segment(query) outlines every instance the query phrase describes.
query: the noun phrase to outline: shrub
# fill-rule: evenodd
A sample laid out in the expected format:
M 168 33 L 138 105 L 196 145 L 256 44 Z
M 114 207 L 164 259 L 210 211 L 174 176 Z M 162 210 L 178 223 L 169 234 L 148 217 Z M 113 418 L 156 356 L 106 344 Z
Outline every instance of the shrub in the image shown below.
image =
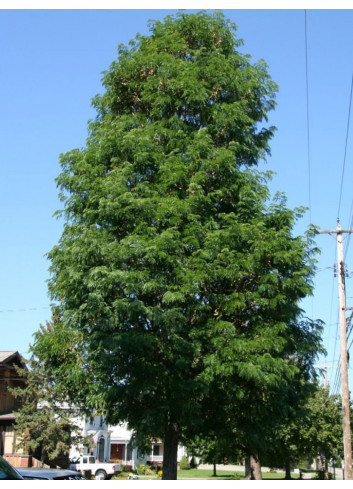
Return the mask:
M 138 466 L 136 470 L 138 475 L 145 475 L 145 474 L 147 467 L 145 465 L 142 464 L 138 465 Z
M 155 470 L 151 466 L 147 465 L 140 464 L 137 468 L 136 470 L 138 475 L 151 475 L 155 474 Z
M 180 470 L 188 470 L 190 468 L 189 465 L 188 461 L 186 457 L 187 456 L 183 456 L 181 459 L 180 464 Z

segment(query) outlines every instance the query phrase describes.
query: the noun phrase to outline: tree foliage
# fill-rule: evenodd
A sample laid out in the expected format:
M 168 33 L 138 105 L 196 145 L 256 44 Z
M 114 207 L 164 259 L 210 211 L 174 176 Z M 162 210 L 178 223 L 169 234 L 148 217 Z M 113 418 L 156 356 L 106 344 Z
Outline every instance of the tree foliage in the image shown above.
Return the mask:
M 317 382 L 307 382 L 302 391 L 306 393 L 302 398 L 295 411 L 289 419 L 282 419 L 276 430 L 272 434 L 270 446 L 265 455 L 265 459 L 269 466 L 284 467 L 286 464 L 296 466 L 304 460 L 321 460 L 321 469 L 325 474 L 325 478 L 328 479 L 328 462 L 333 458 L 337 463 L 343 456 L 342 406 L 340 396 L 330 394 L 328 389 L 319 386 Z M 286 477 L 291 478 L 288 472 Z
M 68 403 L 68 399 L 63 392 L 57 389 L 57 383 L 50 375 L 50 369 L 46 369 L 46 357 L 51 355 L 49 350 L 42 351 L 40 340 L 45 339 L 46 346 L 56 323 L 47 322 L 46 326 L 42 326 L 36 334 L 36 340 L 30 348 L 31 357 L 26 361 L 26 369 L 19 369 L 19 373 L 26 378 L 26 384 L 22 387 L 13 388 L 13 394 L 21 400 L 21 406 L 16 415 L 16 422 L 15 427 L 19 448 L 23 448 L 25 452 L 36 457 L 44 464 L 65 466 L 68 461 L 69 448 L 83 440 L 74 421 L 75 411 Z M 55 342 L 55 348 L 62 348 L 57 338 Z M 66 342 L 65 349 L 69 346 Z
M 300 425 L 300 434 L 304 452 L 310 457 L 320 457 L 323 462 L 323 470 L 327 470 L 327 464 L 330 459 L 340 460 L 343 456 L 343 439 L 342 416 L 342 404 L 340 396 L 334 395 L 330 395 L 328 389 L 317 387 L 314 393 L 308 400 L 306 405 L 307 415 Z
M 86 148 L 72 150 L 61 156 L 62 173 L 57 178 L 63 204 L 64 229 L 60 241 L 49 254 L 52 276 L 49 286 L 52 298 L 60 301 L 63 335 L 74 333 L 80 338 L 74 349 L 79 360 L 73 358 L 72 373 L 65 379 L 65 356 L 63 350 L 47 362 L 47 367 L 59 372 L 60 384 L 72 399 L 86 399 L 86 404 L 99 404 L 111 422 L 126 419 L 142 440 L 152 436 L 162 438 L 165 444 L 164 478 L 176 477 L 176 448 L 178 441 L 202 428 L 202 415 L 209 401 L 213 383 L 219 383 L 225 403 L 231 403 L 233 417 L 252 405 L 252 416 L 270 418 L 273 397 L 288 390 L 288 386 L 300 370 L 295 354 L 309 337 L 300 323 L 299 301 L 311 292 L 311 278 L 313 271 L 312 242 L 306 237 L 292 237 L 292 229 L 302 212 L 289 210 L 282 195 L 270 203 L 267 184 L 270 174 L 256 170 L 257 161 L 266 157 L 274 130 L 267 122 L 268 112 L 274 108 L 276 88 L 263 62 L 252 63 L 250 57 L 240 54 L 241 41 L 235 37 L 236 28 L 219 12 L 212 14 L 201 12 L 193 15 L 181 13 L 150 24 L 151 36 L 139 36 L 127 46 L 120 46 L 118 58 L 103 76 L 105 92 L 93 100 L 98 116 L 90 124 Z M 71 382 L 84 366 L 88 368 L 90 385 Z M 309 359 L 303 371 L 311 368 Z

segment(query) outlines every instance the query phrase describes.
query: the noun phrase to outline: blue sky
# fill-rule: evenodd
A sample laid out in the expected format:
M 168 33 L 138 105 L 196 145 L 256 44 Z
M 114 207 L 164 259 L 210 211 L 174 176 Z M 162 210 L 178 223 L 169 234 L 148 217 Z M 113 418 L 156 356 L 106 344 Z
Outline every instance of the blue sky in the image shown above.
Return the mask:
M 102 91 L 101 74 L 117 56 L 117 44 L 126 43 L 138 33 L 148 34 L 148 19 L 161 19 L 176 10 L 18 10 L 0 10 L 1 89 L 0 94 L 0 135 L 1 141 L 0 164 L 0 316 L 1 350 L 17 350 L 26 355 L 33 333 L 50 318 L 50 302 L 47 292 L 48 262 L 44 256 L 60 238 L 62 224 L 53 217 L 53 212 L 61 207 L 54 179 L 60 173 L 59 154 L 84 145 L 87 134 L 87 121 L 95 115 L 89 104 L 93 96 Z M 252 60 L 265 59 L 272 77 L 279 85 L 276 110 L 271 114 L 270 123 L 277 126 L 277 133 L 271 144 L 272 154 L 264 168 L 276 171 L 271 187 L 272 192 L 279 190 L 287 194 L 289 207 L 310 206 L 310 210 L 297 225 L 296 232 L 302 234 L 311 221 L 322 229 L 335 229 L 338 216 L 344 228 L 352 228 L 353 121 L 347 133 L 352 72 L 353 10 L 306 10 L 307 46 L 305 42 L 305 10 L 224 9 L 225 15 L 237 24 L 239 37 L 245 40 L 240 52 L 252 55 Z M 337 279 L 333 276 L 333 265 L 336 260 L 336 242 L 331 236 L 323 235 L 317 237 L 317 244 L 321 249 L 315 281 L 314 297 L 303 302 L 307 315 L 325 321 L 324 343 L 329 352 L 326 358 L 329 379 L 333 385 L 339 358 L 338 299 Z M 345 244 L 347 251 L 346 259 L 349 275 L 347 282 L 347 307 L 353 307 L 352 281 L 353 277 L 352 247 L 347 237 Z M 353 376 L 351 366 L 348 375 Z

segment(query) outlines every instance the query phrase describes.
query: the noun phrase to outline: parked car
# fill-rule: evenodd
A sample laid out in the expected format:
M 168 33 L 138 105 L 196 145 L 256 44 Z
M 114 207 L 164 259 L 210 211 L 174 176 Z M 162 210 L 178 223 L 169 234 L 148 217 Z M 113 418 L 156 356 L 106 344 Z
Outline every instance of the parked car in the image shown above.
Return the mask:
M 94 456 L 85 455 L 83 456 L 76 457 L 70 460 L 70 469 L 82 472 L 88 471 L 98 480 L 105 480 L 109 479 L 114 475 L 119 473 L 121 469 L 119 463 L 114 463 L 100 462 L 93 457 Z
M 3 480 L 23 480 L 23 477 L 18 473 L 16 469 L 15 469 L 4 459 L 0 456 L 0 481 Z
M 57 469 L 37 468 L 31 467 L 33 468 L 18 468 L 18 471 L 21 475 L 23 479 L 28 480 L 34 480 L 32 479 L 41 480 L 87 480 L 83 475 L 76 471 L 69 470 L 65 469 Z

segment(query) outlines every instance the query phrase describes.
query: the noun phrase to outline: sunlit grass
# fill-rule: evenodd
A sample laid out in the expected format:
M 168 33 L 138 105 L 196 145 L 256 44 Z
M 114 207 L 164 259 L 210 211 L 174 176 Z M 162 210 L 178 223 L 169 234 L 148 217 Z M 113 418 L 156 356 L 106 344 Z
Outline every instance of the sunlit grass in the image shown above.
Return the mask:
M 184 479 L 199 479 L 222 480 L 229 480 L 234 477 L 238 480 L 245 480 L 245 472 L 241 471 L 233 472 L 235 471 L 217 470 L 215 477 L 212 470 L 196 469 L 191 469 L 189 470 L 179 470 L 177 476 L 179 480 Z M 282 472 L 278 473 L 270 472 L 262 472 L 262 478 L 270 480 L 280 480 L 285 478 L 285 474 Z M 292 479 L 299 479 L 299 474 L 291 474 Z
M 188 470 L 178 470 L 177 477 L 178 480 L 189 479 L 202 480 L 230 480 L 234 479 L 239 480 L 245 480 L 245 471 L 238 471 L 216 470 L 216 476 L 213 475 L 213 470 L 207 469 L 190 469 Z M 262 471 L 262 478 L 266 480 L 283 480 L 285 476 L 284 472 L 276 473 L 272 472 L 268 472 Z M 137 477 L 141 480 L 152 480 L 161 479 L 156 475 L 144 475 Z M 123 473 L 118 476 L 113 476 L 112 480 L 113 479 L 121 479 L 128 480 L 128 473 Z M 292 473 L 291 475 L 292 479 L 299 479 L 299 474 Z
M 216 479 L 218 480 L 231 478 L 236 473 L 233 471 L 228 471 L 222 470 L 216 472 L 216 477 L 213 476 L 213 471 L 204 469 L 190 469 L 188 470 L 179 470 L 177 475 L 178 479 L 184 479 L 182 478 L 191 479 L 189 478 L 195 479 Z M 238 472 L 237 475 L 241 476 L 245 479 L 245 475 Z

